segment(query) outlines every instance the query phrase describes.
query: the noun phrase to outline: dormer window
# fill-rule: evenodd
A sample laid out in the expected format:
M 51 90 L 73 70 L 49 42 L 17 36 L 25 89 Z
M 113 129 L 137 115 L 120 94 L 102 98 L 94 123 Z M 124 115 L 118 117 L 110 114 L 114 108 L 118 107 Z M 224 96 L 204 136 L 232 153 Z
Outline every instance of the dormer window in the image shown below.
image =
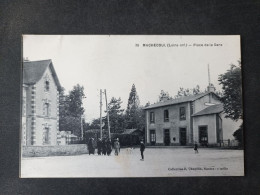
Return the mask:
M 45 91 L 49 91 L 50 86 L 48 85 L 50 85 L 49 82 L 50 81 L 45 81 Z

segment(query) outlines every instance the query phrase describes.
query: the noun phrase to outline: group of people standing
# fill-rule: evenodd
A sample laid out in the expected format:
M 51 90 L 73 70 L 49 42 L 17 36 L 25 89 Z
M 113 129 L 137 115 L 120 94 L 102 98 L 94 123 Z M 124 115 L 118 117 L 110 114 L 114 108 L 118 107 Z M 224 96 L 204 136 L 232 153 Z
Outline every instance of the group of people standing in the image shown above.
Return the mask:
M 97 151 L 98 155 L 106 155 L 110 156 L 112 152 L 112 148 L 113 150 L 111 139 L 107 138 L 108 139 L 104 138 L 103 139 L 99 138 L 97 141 Z M 87 145 L 88 147 L 89 155 L 92 154 L 96 153 L 95 152 L 94 138 L 89 138 Z M 115 155 L 118 155 L 120 151 L 120 145 L 118 137 L 114 142 L 114 145 Z
M 97 151 L 98 155 L 106 155 L 110 156 L 113 148 L 115 151 L 115 155 L 118 156 L 120 152 L 120 143 L 118 137 L 116 140 L 115 138 L 114 144 L 112 144 L 111 140 L 110 138 L 102 138 L 104 139 L 98 138 L 97 143 Z M 89 138 L 88 142 L 87 143 L 89 154 L 95 154 L 95 149 L 94 138 Z M 141 158 L 140 160 L 144 161 L 144 155 L 145 145 L 143 141 L 144 140 L 141 140 L 140 145 Z

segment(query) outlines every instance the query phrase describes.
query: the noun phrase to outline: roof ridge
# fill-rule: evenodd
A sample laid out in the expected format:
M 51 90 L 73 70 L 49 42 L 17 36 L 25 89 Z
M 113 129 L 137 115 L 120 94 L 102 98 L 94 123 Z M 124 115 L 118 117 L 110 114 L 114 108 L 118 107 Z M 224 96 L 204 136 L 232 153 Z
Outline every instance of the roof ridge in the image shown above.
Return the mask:
M 149 106 L 144 108 L 144 110 L 157 107 L 163 106 L 167 106 L 173 104 L 178 104 L 186 102 L 192 102 L 196 100 L 201 98 L 202 97 L 211 93 L 212 93 L 216 94 L 213 92 L 203 92 L 199 94 L 197 94 L 186 96 L 181 96 L 181 97 L 160 102 L 155 102 L 157 103 L 152 104 Z

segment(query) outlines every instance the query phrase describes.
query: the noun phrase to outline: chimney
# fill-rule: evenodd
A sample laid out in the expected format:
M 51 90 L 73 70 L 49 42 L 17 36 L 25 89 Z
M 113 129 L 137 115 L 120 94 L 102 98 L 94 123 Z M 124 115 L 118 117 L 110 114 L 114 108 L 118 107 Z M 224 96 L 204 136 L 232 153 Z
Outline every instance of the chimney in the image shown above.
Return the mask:
M 26 57 L 24 58 L 23 59 L 24 62 L 29 62 L 30 60 L 29 61 L 28 57 Z
M 213 84 L 209 84 L 208 88 L 207 86 L 207 91 L 210 92 L 215 92 L 216 89 Z

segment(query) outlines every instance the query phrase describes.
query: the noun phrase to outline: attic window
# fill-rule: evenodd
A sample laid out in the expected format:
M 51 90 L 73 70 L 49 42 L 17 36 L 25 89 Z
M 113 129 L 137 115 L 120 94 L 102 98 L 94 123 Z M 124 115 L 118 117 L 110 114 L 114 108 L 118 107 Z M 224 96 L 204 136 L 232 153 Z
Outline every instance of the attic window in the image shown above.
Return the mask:
M 45 81 L 45 91 L 49 91 L 49 81 Z

